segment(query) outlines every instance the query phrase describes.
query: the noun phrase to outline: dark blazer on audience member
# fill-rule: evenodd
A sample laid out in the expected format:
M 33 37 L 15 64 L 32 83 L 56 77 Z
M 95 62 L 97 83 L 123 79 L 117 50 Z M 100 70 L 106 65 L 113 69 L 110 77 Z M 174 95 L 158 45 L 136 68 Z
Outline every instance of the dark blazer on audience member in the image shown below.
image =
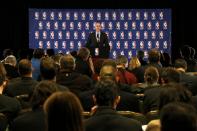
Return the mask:
M 11 131 L 46 131 L 45 126 L 45 117 L 44 112 L 42 108 L 38 108 L 38 109 L 28 112 L 27 112 L 22 115 L 17 117 L 14 121 L 11 126 Z
M 91 117 L 85 121 L 85 123 L 86 131 L 142 131 L 142 128 L 140 122 L 137 121 L 132 119 L 121 116 L 120 115 L 116 113 L 116 111 L 109 107 L 104 107 L 104 106 L 102 107 L 98 107 L 98 108 L 95 114 Z
M 57 74 L 56 79 L 56 83 L 61 84 L 59 85 L 63 85 L 69 88 L 70 91 L 73 92 L 78 95 L 80 92 L 87 91 L 92 89 L 92 81 L 88 76 L 84 75 L 74 72 L 69 72 L 61 71 Z
M 4 94 L 8 95 L 9 96 L 14 97 L 20 95 L 27 94 L 31 95 L 33 92 L 34 87 L 35 87 L 38 82 L 36 80 L 32 80 L 34 79 L 30 77 L 19 77 L 15 79 L 14 79 L 8 83 L 8 85 L 4 92 Z
M 0 94 L 0 113 L 1 113 L 5 114 L 8 118 L 9 120 L 17 116 L 17 115 L 21 108 L 21 106 L 19 102 L 19 101 L 14 98 L 13 98 Z
M 156 110 L 158 109 L 159 99 L 160 93 L 162 88 L 158 86 L 156 87 L 147 88 L 144 92 L 144 100 L 143 105 L 144 109 L 144 113 L 146 113 L 152 110 Z
M 123 91 L 119 90 L 121 91 L 118 92 L 121 97 L 120 99 L 120 103 L 117 106 L 117 110 L 122 111 L 131 111 L 138 112 L 140 111 L 139 106 L 139 102 L 137 97 L 133 94 Z M 93 106 L 94 106 L 94 102 L 93 101 L 92 96 L 94 93 L 93 89 L 92 91 L 89 91 L 81 93 L 79 97 L 80 97 L 80 100 L 85 111 L 90 111 Z

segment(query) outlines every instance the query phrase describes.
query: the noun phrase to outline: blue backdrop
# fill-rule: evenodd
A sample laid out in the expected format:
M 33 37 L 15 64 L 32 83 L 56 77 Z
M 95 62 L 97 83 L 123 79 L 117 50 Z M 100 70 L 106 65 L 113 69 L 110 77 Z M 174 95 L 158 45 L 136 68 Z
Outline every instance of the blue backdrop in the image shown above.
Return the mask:
M 171 54 L 171 9 L 29 9 L 29 48 L 39 48 L 48 49 L 53 48 L 57 52 L 68 53 L 72 51 L 77 50 L 81 47 L 84 46 L 90 33 L 94 31 L 94 25 L 96 21 L 100 21 L 102 26 L 102 30 L 108 34 L 109 42 L 111 50 L 110 51 L 110 58 L 116 58 L 117 55 L 121 54 L 127 56 L 129 60 L 131 57 L 136 55 L 136 50 L 144 50 L 145 54 L 145 58 L 147 58 L 147 51 L 153 48 L 158 48 L 162 52 L 166 52 Z

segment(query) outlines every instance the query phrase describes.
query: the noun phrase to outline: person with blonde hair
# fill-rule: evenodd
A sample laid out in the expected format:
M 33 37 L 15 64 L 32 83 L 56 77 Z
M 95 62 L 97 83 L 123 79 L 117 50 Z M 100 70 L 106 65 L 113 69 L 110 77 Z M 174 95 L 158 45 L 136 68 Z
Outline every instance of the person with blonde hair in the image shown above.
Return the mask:
M 132 70 L 141 66 L 141 64 L 138 58 L 136 57 L 132 57 L 129 63 L 128 69 L 131 70 Z

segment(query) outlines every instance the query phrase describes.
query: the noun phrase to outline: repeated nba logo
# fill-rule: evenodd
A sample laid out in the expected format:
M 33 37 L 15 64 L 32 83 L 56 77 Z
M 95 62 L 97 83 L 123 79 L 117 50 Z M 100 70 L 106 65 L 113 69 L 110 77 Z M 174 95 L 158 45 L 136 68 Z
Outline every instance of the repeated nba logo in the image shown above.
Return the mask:
M 46 22 L 46 29 L 49 30 L 50 30 L 50 22 L 48 22 L 50 21 Z
M 81 31 L 82 26 L 81 22 L 78 22 L 77 26 L 79 31 L 80 29 Z
M 146 12 L 144 12 L 144 20 L 148 20 L 148 13 Z
M 124 49 L 128 49 L 128 41 L 125 41 L 124 44 Z
M 124 29 L 127 30 L 128 28 L 128 22 L 124 22 Z
M 50 41 L 47 41 L 46 46 L 47 49 L 50 49 L 51 48 L 51 44 Z
M 109 22 L 108 25 L 108 29 L 111 30 L 112 30 L 112 25 L 113 27 L 112 22 Z
M 54 24 L 54 29 L 57 30 L 58 30 L 58 24 L 57 20 Z
M 148 51 L 145 50 L 144 53 L 144 58 L 148 58 Z
M 163 12 L 160 12 L 159 15 L 159 19 L 162 20 L 163 20 L 164 15 Z
M 62 12 L 58 12 L 58 19 L 61 20 L 62 20 Z
M 121 50 L 120 55 L 125 55 L 123 50 L 122 52 Z
M 136 41 L 132 41 L 132 49 L 136 49 Z
M 101 13 L 99 11 L 97 14 L 97 20 L 101 20 Z
M 159 49 L 160 45 L 159 46 L 159 41 L 156 41 L 155 46 L 155 48 Z
M 146 31 L 144 31 L 144 39 L 148 39 L 148 32 Z
M 45 20 L 46 20 L 47 16 L 46 12 L 43 12 L 42 15 L 42 19 Z
M 163 29 L 167 30 L 167 26 L 168 26 L 166 21 L 164 21 L 163 25 Z
M 124 20 L 124 12 L 121 12 L 120 15 L 120 19 L 123 20 Z
M 85 20 L 86 19 L 86 15 L 85 12 L 82 12 L 81 17 L 82 20 Z
M 39 12 L 35 12 L 34 15 L 35 20 L 39 20 Z
M 50 15 L 50 20 L 54 20 L 55 15 L 54 12 L 51 12 Z
M 112 17 L 113 20 L 116 20 L 116 12 L 113 12 Z
M 70 49 L 74 49 L 74 42 L 72 40 L 70 43 Z
M 140 22 L 140 30 L 143 30 L 144 28 L 144 22 Z
M 132 57 L 132 51 L 129 51 L 128 54 L 128 58 L 131 59 Z
M 132 32 L 130 30 L 128 33 L 128 39 L 132 39 Z
M 136 39 L 140 39 L 140 32 L 138 30 L 136 33 Z
M 66 20 L 70 20 L 70 13 L 68 11 L 66 14 Z
M 116 22 L 116 29 L 119 30 L 120 30 L 120 22 Z
M 102 30 L 106 29 L 105 28 L 105 23 L 103 21 L 101 24 Z
M 135 30 L 136 28 L 136 22 L 132 22 L 132 29 Z
M 151 35 L 152 33 L 152 39 L 156 39 L 156 32 L 154 31 L 152 31 Z
M 83 31 L 81 35 L 83 40 L 84 38 L 85 40 L 86 35 L 84 31 Z
M 68 30 L 66 33 L 66 39 L 70 39 L 70 32 Z
M 66 28 L 66 22 L 62 22 L 62 30 L 65 30 Z
M 74 33 L 74 39 L 78 39 L 78 32 L 76 30 Z
M 115 40 L 117 37 L 115 30 L 113 33 L 113 39 Z
M 120 34 L 120 38 L 123 39 L 124 39 L 124 32 L 121 32 Z
M 43 28 L 43 22 L 41 20 L 38 24 L 38 27 L 41 31 Z
M 152 49 L 152 42 L 150 41 L 148 41 L 148 47 L 146 48 L 151 49 Z
M 66 41 L 63 41 L 62 44 L 62 49 L 66 49 Z
M 90 12 L 89 15 L 89 20 L 93 20 L 94 16 L 93 17 L 93 12 Z
M 151 19 L 154 20 L 156 19 L 156 16 L 155 12 L 152 12 L 151 15 Z
M 90 27 L 89 22 L 86 22 L 85 25 L 85 29 L 88 30 L 89 30 Z
M 147 24 L 147 29 L 150 30 L 152 29 L 152 23 L 149 21 Z
M 163 44 L 163 49 L 167 49 L 168 47 L 167 41 L 164 41 Z
M 35 39 L 39 39 L 39 31 L 35 31 Z
M 158 30 L 160 25 L 158 21 L 155 23 L 155 29 Z
M 116 49 L 120 49 L 120 44 L 121 46 L 120 41 L 117 41 L 116 45 Z
M 79 50 L 82 46 L 82 45 L 81 41 L 78 41 L 77 46 Z
M 140 12 L 136 12 L 136 20 L 140 20 Z
M 164 38 L 163 33 L 163 31 L 160 31 L 159 35 L 159 39 L 163 39 Z
M 114 56 L 112 56 L 114 60 L 115 58 L 116 60 L 117 55 L 116 51 L 113 51 L 112 55 Z
M 128 20 L 132 20 L 132 13 L 130 11 L 128 14 Z
M 62 31 L 59 31 L 58 34 L 58 39 L 62 39 Z
M 78 20 L 78 13 L 76 12 L 74 12 L 74 20 Z
M 54 39 L 54 31 L 51 31 L 50 34 L 50 39 Z
M 140 49 L 144 49 L 144 41 L 140 41 Z
M 109 13 L 107 12 L 105 12 L 105 20 L 109 20 Z
M 70 22 L 70 30 L 73 30 L 74 28 L 74 22 Z
M 58 41 L 55 41 L 54 44 L 54 48 L 57 49 L 58 49 Z
M 47 39 L 47 32 L 45 31 L 43 31 L 43 39 Z
M 107 37 L 109 37 L 109 32 L 108 31 L 104 32 L 106 33 Z
M 39 44 L 38 42 L 39 47 L 37 47 L 42 49 L 43 47 L 43 41 L 39 41 Z

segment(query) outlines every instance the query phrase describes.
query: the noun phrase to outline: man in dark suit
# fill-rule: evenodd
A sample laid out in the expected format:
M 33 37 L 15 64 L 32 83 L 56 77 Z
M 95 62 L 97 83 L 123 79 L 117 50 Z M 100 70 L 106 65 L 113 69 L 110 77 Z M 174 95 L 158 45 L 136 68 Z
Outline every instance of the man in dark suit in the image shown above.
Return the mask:
M 94 57 L 103 58 L 107 58 L 109 57 L 110 47 L 108 42 L 108 38 L 107 34 L 101 31 L 101 25 L 98 21 L 95 26 L 96 32 L 91 33 L 88 38 L 86 45 L 86 46 L 90 51 L 91 56 Z
M 91 130 L 98 131 L 140 131 L 142 130 L 141 125 L 139 122 L 133 119 L 128 118 L 118 115 L 115 109 L 118 104 L 120 100 L 120 96 L 118 94 L 118 87 L 115 82 L 114 82 L 110 80 L 102 80 L 98 82 L 95 87 L 95 91 L 93 97 L 94 101 L 96 104 L 96 106 L 92 108 L 92 110 L 93 116 L 86 120 L 85 123 L 86 131 L 93 131 Z

